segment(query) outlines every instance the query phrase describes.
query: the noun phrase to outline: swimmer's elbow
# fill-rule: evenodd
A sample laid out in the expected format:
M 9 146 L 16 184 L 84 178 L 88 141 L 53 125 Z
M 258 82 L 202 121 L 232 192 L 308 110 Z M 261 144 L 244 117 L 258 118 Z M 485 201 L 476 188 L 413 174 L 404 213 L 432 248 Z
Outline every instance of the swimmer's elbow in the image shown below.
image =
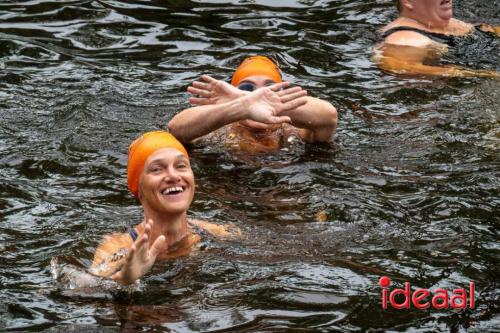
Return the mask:
M 189 138 L 186 134 L 184 129 L 183 131 L 183 126 L 177 121 L 175 117 L 173 119 L 169 121 L 166 127 L 169 132 L 181 142 L 184 144 L 192 143 L 193 138 Z
M 326 109 L 329 116 L 328 117 L 328 124 L 333 130 L 336 128 L 338 120 L 338 116 L 337 109 L 330 103 L 326 103 L 328 104 L 327 109 Z
M 313 131 L 312 136 L 308 136 L 305 141 L 314 142 L 329 142 L 334 134 L 337 126 L 338 119 L 338 115 L 337 110 L 331 103 L 325 102 L 327 106 L 325 108 L 325 112 L 326 116 L 320 127 L 317 128 Z

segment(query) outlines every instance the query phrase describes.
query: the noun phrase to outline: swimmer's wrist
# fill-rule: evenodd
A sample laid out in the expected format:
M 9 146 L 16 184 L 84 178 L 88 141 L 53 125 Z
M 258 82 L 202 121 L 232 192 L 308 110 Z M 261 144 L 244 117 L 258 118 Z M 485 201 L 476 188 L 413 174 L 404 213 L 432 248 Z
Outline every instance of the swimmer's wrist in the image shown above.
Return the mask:
M 229 123 L 231 123 L 243 120 L 248 119 L 249 116 L 248 107 L 246 100 L 245 95 L 230 102 L 228 102 L 227 112 L 228 112 Z

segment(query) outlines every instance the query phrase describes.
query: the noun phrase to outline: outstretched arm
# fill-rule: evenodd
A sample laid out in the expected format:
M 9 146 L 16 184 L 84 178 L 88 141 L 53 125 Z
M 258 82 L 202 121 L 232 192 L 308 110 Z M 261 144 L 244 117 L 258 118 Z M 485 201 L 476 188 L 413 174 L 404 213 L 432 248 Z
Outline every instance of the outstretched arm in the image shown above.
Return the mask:
M 299 87 L 280 90 L 289 86 L 289 82 L 281 82 L 268 87 L 264 87 L 239 97 L 220 104 L 196 106 L 182 111 L 178 114 L 168 123 L 168 127 L 173 135 L 184 142 L 189 142 L 231 123 L 247 119 L 270 124 L 289 122 L 292 120 L 287 116 L 281 116 L 282 113 L 300 106 L 308 102 L 304 97 L 307 93 Z
M 495 34 L 500 37 L 500 26 L 496 26 L 488 24 L 481 24 L 480 27 L 480 29 L 486 32 L 490 32 Z
M 294 126 L 300 128 L 300 136 L 305 140 L 309 142 L 314 142 L 329 141 L 336 128 L 337 122 L 337 112 L 333 105 L 317 98 L 307 97 L 307 102 L 303 105 L 297 108 L 286 111 L 281 114 L 284 116 L 288 116 Z M 249 94 L 249 92 L 242 91 L 221 80 L 217 80 L 207 75 L 203 75 L 199 81 L 195 81 L 187 90 L 198 97 L 191 97 L 189 100 L 192 104 L 203 105 L 217 104 L 227 102 Z

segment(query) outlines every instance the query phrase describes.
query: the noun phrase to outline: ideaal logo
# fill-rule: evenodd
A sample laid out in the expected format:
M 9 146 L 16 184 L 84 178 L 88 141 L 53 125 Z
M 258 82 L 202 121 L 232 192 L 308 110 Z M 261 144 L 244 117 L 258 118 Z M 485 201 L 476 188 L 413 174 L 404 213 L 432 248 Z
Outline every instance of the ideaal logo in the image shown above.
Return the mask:
M 382 308 L 387 310 L 388 304 L 395 309 L 410 309 L 410 301 L 416 309 L 425 309 L 431 306 L 435 309 L 446 309 L 450 306 L 455 309 L 463 309 L 467 308 L 467 300 L 469 297 L 469 308 L 471 309 L 475 308 L 475 301 L 474 297 L 475 287 L 474 281 L 469 283 L 469 296 L 467 296 L 466 288 L 453 289 L 450 300 L 450 292 L 441 288 L 436 288 L 432 294 L 428 289 L 418 289 L 412 292 L 410 283 L 406 281 L 404 289 L 395 289 L 389 292 L 388 288 L 392 281 L 386 276 L 382 276 L 379 280 L 379 284 L 382 288 Z M 402 298 L 398 297 L 400 301 L 404 298 L 404 301 L 400 303 L 396 302 L 396 295 L 402 295 Z M 425 299 L 432 295 L 431 301 Z

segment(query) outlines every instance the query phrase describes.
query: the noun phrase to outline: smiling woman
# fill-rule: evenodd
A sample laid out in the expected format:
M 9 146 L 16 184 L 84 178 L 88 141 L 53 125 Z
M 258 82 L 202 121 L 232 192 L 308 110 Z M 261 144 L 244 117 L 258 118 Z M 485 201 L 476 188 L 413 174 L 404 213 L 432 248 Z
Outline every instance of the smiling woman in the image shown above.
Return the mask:
M 127 233 L 107 236 L 97 249 L 93 261 L 90 272 L 96 275 L 110 278 L 122 284 L 131 284 L 144 275 L 150 270 L 156 260 L 170 258 L 188 254 L 195 249 L 196 244 L 200 244 L 201 236 L 196 231 L 202 230 L 214 236 L 230 236 L 229 232 L 223 227 L 203 221 L 187 219 L 187 211 L 193 199 L 195 186 L 194 177 L 190 164 L 188 153 L 180 142 L 172 134 L 162 131 L 147 132 L 132 143 L 129 148 L 128 167 L 128 188 L 140 202 L 144 210 L 144 220 Z
M 442 66 L 438 64 L 442 56 L 446 54 L 449 58 L 458 57 L 464 57 L 464 51 L 481 48 L 498 53 L 497 40 L 500 33 L 500 28 L 485 24 L 475 25 L 458 20 L 453 18 L 452 0 L 397 0 L 398 7 L 400 16 L 381 30 L 381 37 L 384 41 L 376 47 L 375 59 L 383 69 L 399 73 L 441 75 L 450 76 L 475 76 L 500 77 L 499 71 L 495 68 L 484 70 L 467 68 L 451 65 Z M 476 63 L 482 63 L 481 59 L 476 59 Z

